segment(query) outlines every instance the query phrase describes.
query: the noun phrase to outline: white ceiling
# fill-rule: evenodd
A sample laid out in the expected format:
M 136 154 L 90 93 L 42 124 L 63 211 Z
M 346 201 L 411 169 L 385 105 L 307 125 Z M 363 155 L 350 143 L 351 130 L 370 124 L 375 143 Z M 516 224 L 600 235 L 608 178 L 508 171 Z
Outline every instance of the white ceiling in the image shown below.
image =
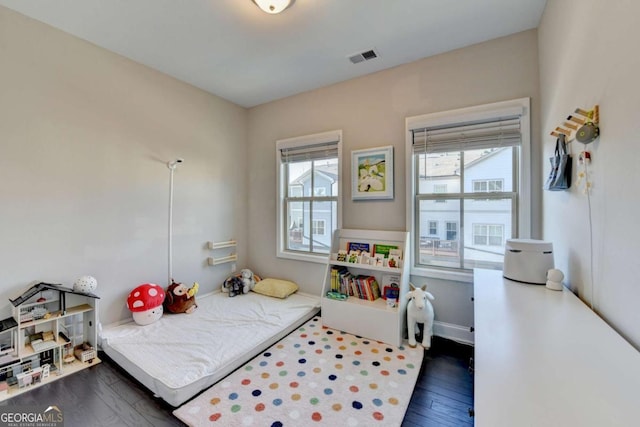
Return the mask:
M 247 0 L 0 0 L 0 4 L 245 107 L 249 107 L 480 42 L 537 27 L 547 0 L 298 0 L 280 15 L 268 15 Z M 373 48 L 378 52 L 379 58 L 353 65 L 347 57 Z

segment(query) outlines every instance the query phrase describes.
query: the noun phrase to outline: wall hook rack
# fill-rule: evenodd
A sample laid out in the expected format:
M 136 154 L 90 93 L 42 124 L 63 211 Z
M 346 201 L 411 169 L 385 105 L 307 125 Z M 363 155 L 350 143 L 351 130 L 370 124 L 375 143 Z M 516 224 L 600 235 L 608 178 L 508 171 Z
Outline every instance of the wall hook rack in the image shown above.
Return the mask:
M 221 257 L 208 257 L 207 260 L 208 265 L 213 266 L 226 263 L 233 262 L 237 260 L 237 253 L 232 253 L 228 255 Z M 233 239 L 229 239 L 231 240 L 217 242 L 211 241 L 207 242 L 208 249 L 212 250 L 216 250 L 226 248 L 237 247 L 237 242 Z
M 550 132 L 551 136 L 558 137 L 562 134 L 565 135 L 566 142 L 572 142 L 575 138 L 580 142 L 587 143 L 591 142 L 599 136 L 599 106 L 595 105 L 591 110 L 585 110 L 580 108 L 576 108 L 573 114 L 569 115 L 563 123 Z

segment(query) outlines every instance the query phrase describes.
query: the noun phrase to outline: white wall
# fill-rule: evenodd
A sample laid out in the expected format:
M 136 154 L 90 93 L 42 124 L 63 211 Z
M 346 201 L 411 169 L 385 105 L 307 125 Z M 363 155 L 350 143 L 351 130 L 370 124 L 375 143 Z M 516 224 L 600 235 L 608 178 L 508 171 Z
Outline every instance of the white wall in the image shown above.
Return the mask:
M 187 161 L 175 171 L 174 248 L 173 276 L 188 284 L 198 280 L 201 294 L 218 287 L 230 271 L 230 266 L 206 267 L 206 240 L 239 239 L 240 262 L 245 259 L 246 239 L 247 174 L 242 162 L 246 154 L 247 110 L 11 11 L 0 6 L 0 243 L 0 314 L 10 298 L 36 280 L 71 285 L 80 276 L 90 274 L 98 279 L 103 324 L 131 316 L 124 304 L 128 293 L 140 283 L 153 282 L 167 286 L 167 264 L 169 172 L 165 162 L 182 156 Z
M 406 230 L 409 226 L 405 221 L 405 117 L 524 97 L 532 97 L 534 183 L 539 181 L 539 148 L 537 34 L 532 30 L 447 53 L 259 106 L 249 110 L 248 142 L 250 263 L 259 274 L 293 279 L 298 282 L 303 290 L 319 294 L 325 268 L 321 265 L 275 258 L 276 195 L 275 140 L 338 129 L 343 129 L 343 227 Z M 350 154 L 352 150 L 385 146 L 394 145 L 395 181 L 395 199 L 391 201 L 351 201 L 350 186 Z M 472 289 L 470 284 L 430 280 L 429 285 L 436 298 L 435 307 L 437 320 L 460 325 L 473 325 L 473 309 L 470 300 Z M 533 206 L 539 206 L 539 192 L 534 192 Z M 540 233 L 539 223 L 534 222 L 534 236 Z M 423 284 L 424 278 L 414 278 L 416 284 Z M 540 218 L 537 210 L 532 218 Z
M 606 2 L 598 0 L 548 0 L 539 31 L 541 102 L 541 121 L 544 140 L 544 175 L 548 172 L 548 159 L 556 142 L 548 133 L 578 107 L 589 110 L 595 103 L 600 105 L 601 137 L 587 147 L 592 153 L 591 178 L 593 185 L 591 197 L 593 232 L 593 259 L 590 250 L 589 200 L 575 184 L 569 192 L 546 192 L 543 196 L 543 238 L 553 241 L 556 265 L 565 272 L 567 283 L 588 303 L 594 302 L 595 310 L 636 346 L 640 349 L 640 288 L 637 281 L 640 276 L 640 229 L 637 225 L 640 204 L 636 196 L 640 173 L 638 162 L 640 151 L 638 143 L 640 108 L 640 57 L 637 53 L 640 28 L 636 23 L 640 12 L 640 2 L 629 0 Z M 583 145 L 573 141 L 570 148 L 576 158 Z

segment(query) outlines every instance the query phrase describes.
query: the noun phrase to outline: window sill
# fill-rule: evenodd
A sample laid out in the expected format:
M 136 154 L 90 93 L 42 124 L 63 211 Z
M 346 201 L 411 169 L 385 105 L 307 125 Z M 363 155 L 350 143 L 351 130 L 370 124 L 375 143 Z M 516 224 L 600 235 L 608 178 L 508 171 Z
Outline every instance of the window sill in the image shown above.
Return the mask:
M 286 252 L 280 251 L 276 254 L 278 258 L 309 262 L 321 264 L 328 264 L 329 254 L 325 255 L 316 255 L 300 253 Z
M 429 278 L 452 281 L 473 284 L 473 272 L 451 271 L 446 271 L 438 269 L 421 268 L 417 267 L 412 267 L 409 275 Z

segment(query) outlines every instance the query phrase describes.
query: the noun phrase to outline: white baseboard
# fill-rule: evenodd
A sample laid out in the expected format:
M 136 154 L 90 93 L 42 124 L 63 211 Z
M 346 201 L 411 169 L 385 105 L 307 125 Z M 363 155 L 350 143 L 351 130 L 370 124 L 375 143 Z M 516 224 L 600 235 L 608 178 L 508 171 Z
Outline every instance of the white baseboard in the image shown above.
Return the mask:
M 441 337 L 465 344 L 474 345 L 474 334 L 471 332 L 469 327 L 462 326 L 438 321 L 434 321 L 433 330 L 433 335 Z

